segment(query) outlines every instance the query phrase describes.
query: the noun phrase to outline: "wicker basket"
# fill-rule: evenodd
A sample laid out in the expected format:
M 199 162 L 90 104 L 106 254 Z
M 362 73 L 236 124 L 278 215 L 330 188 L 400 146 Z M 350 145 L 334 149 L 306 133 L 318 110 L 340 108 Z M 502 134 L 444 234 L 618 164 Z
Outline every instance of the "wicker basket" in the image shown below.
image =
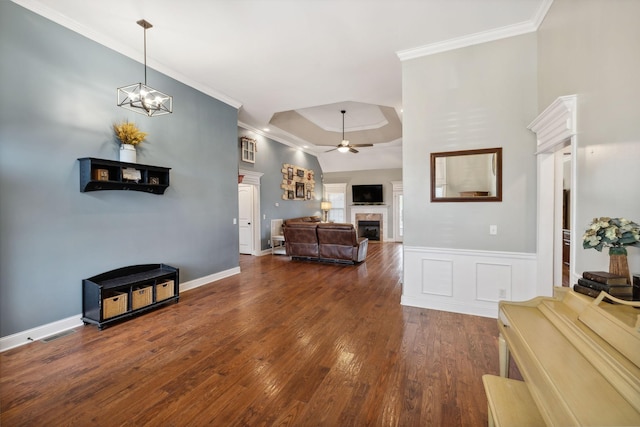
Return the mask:
M 147 287 L 136 288 L 132 290 L 132 311 L 152 304 L 153 290 L 153 286 L 145 286 Z
M 159 283 L 155 286 L 156 290 L 156 302 L 164 300 L 170 298 L 174 296 L 174 280 L 169 280 L 164 282 Z
M 103 300 L 103 318 L 106 319 L 114 317 L 127 312 L 128 294 L 121 292 L 113 292 L 113 294 Z

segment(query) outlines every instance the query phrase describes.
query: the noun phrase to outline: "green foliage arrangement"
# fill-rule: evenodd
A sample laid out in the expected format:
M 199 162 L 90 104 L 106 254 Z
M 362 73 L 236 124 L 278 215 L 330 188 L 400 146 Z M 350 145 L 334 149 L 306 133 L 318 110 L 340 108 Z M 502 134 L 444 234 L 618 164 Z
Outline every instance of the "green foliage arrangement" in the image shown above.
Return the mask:
M 621 248 L 627 246 L 633 246 L 640 247 L 640 226 L 635 222 L 622 218 L 617 218 L 601 217 L 596 219 L 595 217 L 583 236 L 583 249 L 593 248 L 599 251 L 604 247 L 608 247 Z

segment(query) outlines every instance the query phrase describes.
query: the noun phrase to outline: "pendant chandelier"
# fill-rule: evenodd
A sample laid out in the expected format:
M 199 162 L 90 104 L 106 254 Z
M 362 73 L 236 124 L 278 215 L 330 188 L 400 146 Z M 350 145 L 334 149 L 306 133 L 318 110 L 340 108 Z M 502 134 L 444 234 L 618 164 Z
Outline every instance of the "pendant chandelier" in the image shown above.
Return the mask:
M 144 28 L 144 83 L 138 83 L 127 86 L 121 87 L 117 89 L 117 105 L 135 112 L 149 116 L 149 117 L 172 113 L 172 96 L 166 94 L 147 86 L 146 34 L 147 29 L 152 28 L 152 24 L 143 19 L 136 22 L 137 24 Z

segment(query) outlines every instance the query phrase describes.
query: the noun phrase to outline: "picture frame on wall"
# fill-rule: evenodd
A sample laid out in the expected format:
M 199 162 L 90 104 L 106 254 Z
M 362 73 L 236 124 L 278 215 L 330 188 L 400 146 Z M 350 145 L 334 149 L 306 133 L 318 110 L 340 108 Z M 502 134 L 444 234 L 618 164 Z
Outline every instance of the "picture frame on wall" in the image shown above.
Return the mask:
M 294 171 L 293 167 L 288 167 L 287 170 L 287 180 L 289 180 L 289 181 L 293 180 L 293 175 L 294 175 L 293 171 Z
M 294 191 L 292 190 L 288 190 L 287 193 L 287 198 L 291 200 L 295 199 L 294 198 Z
M 307 194 L 306 198 L 307 200 L 311 200 L 312 196 L 311 198 L 311 191 L 309 190 L 307 190 Z
M 295 194 L 296 198 L 299 198 L 304 199 L 305 197 L 305 187 L 304 183 L 300 182 L 296 182 L 296 184 L 295 189 L 296 187 Z
M 304 178 L 304 170 L 302 169 L 297 169 L 296 173 L 298 177 L 303 178 Z

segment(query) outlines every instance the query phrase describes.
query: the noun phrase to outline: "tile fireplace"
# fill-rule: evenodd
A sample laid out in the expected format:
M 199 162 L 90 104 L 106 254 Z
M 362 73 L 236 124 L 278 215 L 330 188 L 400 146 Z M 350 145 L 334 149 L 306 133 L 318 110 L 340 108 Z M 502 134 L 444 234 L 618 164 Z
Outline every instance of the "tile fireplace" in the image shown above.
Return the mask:
M 388 206 L 384 205 L 354 205 L 350 207 L 351 222 L 358 231 L 358 236 L 365 237 L 370 237 L 365 233 L 373 233 L 377 232 L 377 238 L 368 238 L 372 241 L 392 241 L 388 233 Z M 377 226 L 373 225 L 374 221 L 378 224 Z M 358 222 L 363 222 L 362 227 Z

